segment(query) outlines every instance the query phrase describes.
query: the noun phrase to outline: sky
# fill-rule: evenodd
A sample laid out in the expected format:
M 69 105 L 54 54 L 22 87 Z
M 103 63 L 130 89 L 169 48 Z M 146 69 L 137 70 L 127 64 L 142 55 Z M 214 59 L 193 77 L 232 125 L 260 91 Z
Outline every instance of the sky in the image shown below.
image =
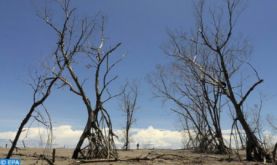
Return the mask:
M 119 80 L 115 82 L 115 86 L 121 86 L 126 80 L 139 82 L 139 91 L 137 119 L 134 127 L 138 129 L 157 128 L 163 130 L 180 131 L 180 125 L 175 115 L 170 112 L 170 105 L 164 104 L 158 99 L 153 97 L 153 91 L 147 80 L 147 76 L 155 71 L 155 66 L 168 63 L 168 58 L 161 49 L 168 39 L 167 30 L 182 29 L 182 31 L 190 32 L 194 25 L 193 5 L 191 0 L 121 0 L 117 1 L 107 0 L 80 0 L 72 2 L 81 16 L 93 16 L 98 12 L 106 17 L 106 33 L 111 43 L 123 42 L 117 54 L 127 54 L 127 58 L 117 67 Z M 39 67 L 45 56 L 49 55 L 55 46 L 55 35 L 36 15 L 36 9 L 45 1 L 25 0 L 0 0 L 0 71 L 1 76 L 0 83 L 0 132 L 15 131 L 18 127 L 22 119 L 32 104 L 32 90 L 28 85 L 30 72 Z M 276 88 L 277 78 L 275 74 L 277 69 L 276 60 L 277 22 L 275 21 L 277 13 L 277 1 L 273 0 L 260 1 L 256 0 L 246 1 L 245 9 L 236 24 L 236 33 L 247 38 L 252 47 L 251 63 L 258 70 L 260 75 L 265 81 L 257 90 L 263 97 L 263 109 L 265 115 L 277 116 L 276 108 L 277 94 Z M 80 130 L 84 127 L 86 120 L 86 111 L 80 104 L 80 99 L 71 93 L 64 89 L 54 91 L 46 103 L 55 126 L 70 125 L 73 129 Z M 121 129 L 124 125 L 123 116 L 117 99 L 108 104 L 115 129 Z M 225 115 L 223 129 L 229 129 L 230 120 Z M 217 1 L 208 1 L 209 4 Z M 251 103 L 256 104 L 254 99 Z

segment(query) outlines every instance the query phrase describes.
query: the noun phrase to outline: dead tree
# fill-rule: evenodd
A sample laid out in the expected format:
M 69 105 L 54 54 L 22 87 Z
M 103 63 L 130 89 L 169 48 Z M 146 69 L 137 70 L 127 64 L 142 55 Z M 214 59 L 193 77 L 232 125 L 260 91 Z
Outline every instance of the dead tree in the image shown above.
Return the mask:
M 179 33 L 173 37 L 172 43 L 169 47 L 171 51 L 169 54 L 179 61 L 184 61 L 189 66 L 194 68 L 188 73 L 199 73 L 199 80 L 203 81 L 214 89 L 218 89 L 223 96 L 224 94 L 226 101 L 231 103 L 233 108 L 235 111 L 235 120 L 239 121 L 246 135 L 247 141 L 246 152 L 247 160 L 256 160 L 261 161 L 265 158 L 270 159 L 268 154 L 263 147 L 260 141 L 251 128 L 244 115 L 243 106 L 251 93 L 255 90 L 255 88 L 263 82 L 256 71 L 253 66 L 246 62 L 247 58 L 247 45 L 241 43 L 233 40 L 233 35 L 234 23 L 236 20 L 236 15 L 238 12 L 239 0 L 225 0 L 226 10 L 212 10 L 212 7 L 207 11 L 203 0 L 201 0 L 196 6 L 196 31 L 190 35 Z M 234 80 L 237 74 L 243 66 L 248 66 L 255 73 L 257 80 L 247 90 L 239 81 L 238 83 Z M 165 82 L 169 78 L 163 78 L 162 83 L 162 88 L 157 87 L 163 95 L 172 100 L 183 109 L 186 109 L 187 116 L 192 120 L 193 115 L 191 113 L 194 108 L 190 108 L 198 104 L 189 99 L 193 102 L 193 106 L 185 104 L 177 99 L 171 94 L 169 89 Z M 198 86 L 191 88 L 193 92 L 198 91 Z M 196 119 L 191 121 L 196 124 Z M 241 92 L 244 88 L 246 92 Z M 191 84 L 183 86 L 192 86 Z M 201 129 L 197 128 L 198 132 Z M 184 73 L 185 76 L 185 68 Z
M 98 16 L 95 20 L 81 19 L 76 19 L 75 10 L 71 5 L 69 0 L 65 0 L 59 3 L 62 11 L 63 20 L 55 23 L 54 19 L 50 17 L 48 10 L 44 10 L 41 16 L 45 23 L 56 32 L 59 39 L 58 44 L 58 48 L 55 54 L 55 62 L 59 64 L 64 61 L 65 65 L 65 70 L 59 78 L 62 87 L 67 87 L 74 94 L 80 97 L 86 109 L 87 115 L 87 122 L 82 134 L 74 150 L 72 157 L 74 159 L 113 158 L 117 158 L 117 154 L 113 138 L 114 138 L 111 119 L 109 113 L 105 107 L 105 103 L 115 97 L 120 95 L 121 93 L 112 94 L 109 88 L 113 81 L 117 80 L 117 76 L 110 77 L 110 73 L 121 60 L 121 58 L 116 58 L 112 56 L 114 52 L 122 43 L 119 43 L 107 49 L 106 43 L 107 39 L 104 35 L 104 19 L 98 20 Z M 77 69 L 78 65 L 80 69 L 88 69 L 88 74 L 92 77 L 86 78 L 82 77 L 85 73 L 80 74 Z M 90 80 L 90 85 L 85 84 Z M 94 92 L 88 96 L 89 92 Z
M 269 155 L 263 147 L 260 141 L 251 128 L 244 115 L 243 106 L 256 87 L 264 81 L 259 76 L 254 68 L 246 62 L 247 49 L 245 49 L 247 45 L 241 43 L 233 40 L 234 24 L 237 18 L 239 2 L 238 0 L 225 0 L 226 10 L 212 10 L 210 7 L 207 11 L 203 0 L 196 5 L 196 17 L 197 25 L 195 33 L 191 36 L 185 35 L 180 35 L 181 41 L 176 44 L 173 54 L 181 60 L 187 61 L 194 65 L 195 69 L 200 72 L 206 77 L 206 82 L 210 84 L 215 88 L 219 88 L 221 92 L 232 105 L 236 115 L 235 119 L 239 121 L 246 135 L 247 140 L 246 145 L 246 150 L 247 160 L 256 160 L 261 161 L 265 158 L 270 159 Z M 252 84 L 248 89 L 242 88 L 242 84 L 238 83 L 234 80 L 237 74 L 244 65 L 242 64 L 248 65 L 254 72 L 257 77 L 257 81 Z M 203 65 L 203 61 L 199 60 L 199 56 L 203 55 L 207 54 L 205 61 L 214 63 L 211 66 L 214 70 L 207 69 L 205 65 Z M 195 44 L 197 45 L 197 50 L 202 51 L 197 54 L 190 51 L 190 46 Z M 247 89 L 241 94 L 240 95 L 242 89 Z
M 181 116 L 184 121 L 185 126 L 191 140 L 189 140 L 196 150 L 202 152 L 211 152 L 223 154 L 229 152 L 229 148 L 225 145 L 221 129 L 221 112 L 227 100 L 222 100 L 222 96 L 223 96 L 221 88 L 217 87 L 216 88 L 209 82 L 209 78 L 195 67 L 193 61 L 200 61 L 204 69 L 220 77 L 222 74 L 213 67 L 215 65 L 215 61 L 209 60 L 205 60 L 209 57 L 209 53 L 199 47 L 197 42 L 188 43 L 185 36 L 178 36 L 173 32 L 169 32 L 169 43 L 165 49 L 166 54 L 173 58 L 173 62 L 171 66 L 167 68 L 159 68 L 155 78 L 151 82 L 152 86 L 156 89 L 156 94 L 161 97 L 174 103 L 178 107 L 171 110 Z M 192 55 L 193 60 L 184 58 L 187 54 Z M 196 135 L 191 136 L 192 132 Z M 198 38 L 198 34 L 194 37 Z
M 228 149 L 224 143 L 224 141 L 221 130 L 220 116 L 221 112 L 222 105 L 221 100 L 221 93 L 219 89 L 215 89 L 205 82 L 205 78 L 203 77 L 201 78 L 200 72 L 197 72 L 194 67 L 185 61 L 176 58 L 174 64 L 169 68 L 160 68 L 151 83 L 155 90 L 157 95 L 158 96 L 170 101 L 176 105 L 176 108 L 172 108 L 171 110 L 179 115 L 185 126 L 185 129 L 188 133 L 189 137 L 189 141 L 196 151 L 203 152 L 226 153 L 228 152 Z M 165 70 L 169 70 L 168 74 Z
M 126 124 L 124 130 L 124 142 L 123 149 L 125 149 L 127 151 L 129 148 L 130 139 L 129 132 L 135 121 L 135 119 L 134 114 L 137 108 L 137 102 L 138 90 L 137 85 L 132 85 L 134 86 L 129 86 L 129 90 L 128 88 L 125 88 L 123 93 L 122 100 L 122 110 L 124 114 Z
M 17 143 L 24 128 L 32 116 L 35 111 L 38 107 L 43 106 L 43 104 L 51 94 L 51 90 L 55 84 L 58 80 L 60 75 L 62 74 L 64 67 L 62 64 L 60 70 L 57 71 L 57 74 L 42 76 L 35 77 L 33 85 L 32 83 L 31 85 L 33 89 L 33 103 L 29 111 L 22 121 L 19 127 L 15 137 L 13 141 L 12 140 L 12 145 L 6 157 L 8 159 L 12 156 L 13 152 L 17 145 Z

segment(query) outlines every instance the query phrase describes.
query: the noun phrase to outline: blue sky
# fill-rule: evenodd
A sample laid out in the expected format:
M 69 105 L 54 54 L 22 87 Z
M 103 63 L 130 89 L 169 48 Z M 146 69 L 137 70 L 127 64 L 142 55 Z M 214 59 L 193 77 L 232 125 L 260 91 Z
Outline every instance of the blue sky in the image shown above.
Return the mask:
M 107 17 L 106 28 L 106 34 L 110 39 L 111 43 L 120 42 L 123 44 L 118 53 L 127 53 L 127 57 L 118 67 L 118 73 L 120 80 L 116 82 L 115 86 L 119 86 L 126 80 L 138 80 L 140 87 L 136 127 L 141 128 L 152 126 L 163 129 L 179 129 L 176 116 L 170 113 L 168 105 L 161 104 L 160 100 L 153 98 L 151 87 L 146 80 L 146 76 L 155 70 L 155 66 L 159 64 L 165 64 L 168 60 L 161 49 L 162 45 L 167 42 L 166 29 L 181 29 L 184 31 L 190 31 L 194 24 L 192 1 L 188 0 L 141 0 L 137 1 L 133 0 L 80 0 L 72 2 L 80 14 L 80 15 L 91 16 L 99 12 Z M 55 45 L 55 35 L 36 15 L 36 6 L 43 1 L 25 0 L 1 0 L 0 3 L 0 72 L 1 76 L 0 83 L 0 131 L 15 130 L 31 105 L 32 100 L 31 96 L 32 90 L 27 84 L 29 78 L 29 74 L 33 68 L 37 68 L 45 56 L 49 54 Z M 277 1 L 273 0 L 259 1 L 261 0 L 252 0 L 247 2 L 246 8 L 239 18 L 236 27 L 236 32 L 246 37 L 253 47 L 251 62 L 257 69 L 266 82 L 257 90 L 264 95 L 264 113 L 273 116 L 277 116 L 276 108 L 277 94 L 276 88 L 277 80 L 275 73 L 277 69 L 276 60 L 277 22 L 275 21 L 277 14 Z M 86 112 L 84 107 L 80 106 L 80 99 L 71 93 L 64 90 L 56 90 L 46 103 L 52 116 L 54 124 L 58 125 L 65 124 L 73 125 L 74 129 L 82 129 L 86 121 Z M 108 105 L 110 109 L 115 128 L 121 128 L 123 125 L 122 114 L 119 110 L 119 104 L 115 101 Z M 228 128 L 225 122 L 222 126 Z M 228 121 L 227 116 L 224 120 Z

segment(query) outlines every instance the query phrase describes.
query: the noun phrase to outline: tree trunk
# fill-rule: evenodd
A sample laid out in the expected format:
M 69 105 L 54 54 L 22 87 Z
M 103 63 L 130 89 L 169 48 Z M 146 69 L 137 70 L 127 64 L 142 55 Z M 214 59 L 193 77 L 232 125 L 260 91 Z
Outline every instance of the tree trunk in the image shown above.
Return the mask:
M 221 154 L 225 154 L 229 152 L 229 150 L 227 146 L 225 145 L 221 129 L 217 129 L 219 130 L 216 130 L 216 135 L 218 142 L 218 146 L 217 144 L 218 149 L 217 147 L 219 153 Z
M 85 128 L 75 148 L 72 156 L 72 159 L 78 159 L 79 153 L 81 152 L 81 148 L 85 140 L 88 136 L 89 132 L 91 128 L 91 124 L 92 122 L 90 118 L 88 118 Z
M 241 124 L 246 134 L 247 139 L 246 144 L 246 157 L 248 161 L 252 161 L 254 160 L 261 161 L 265 158 L 270 160 L 270 156 L 264 149 L 261 145 L 253 131 L 251 129 L 246 121 L 241 109 L 237 104 L 236 109 L 237 117 Z
M 129 148 L 129 128 L 126 128 L 126 135 L 125 139 L 126 137 L 125 142 L 125 150 L 127 151 Z
M 20 125 L 14 140 L 13 139 L 12 145 L 6 157 L 8 159 L 12 156 L 13 152 L 16 147 L 18 141 L 22 131 L 24 127 L 31 117 L 31 116 L 35 109 L 38 105 L 34 104 L 33 105 L 30 109 L 28 113 L 23 120 Z
M 98 158 L 102 159 L 117 158 L 117 152 L 116 152 L 114 143 L 113 139 L 113 135 L 109 124 L 108 127 L 109 131 L 107 135 L 102 133 L 105 131 L 105 127 L 102 131 L 99 127 L 96 111 L 91 111 L 91 112 L 88 118 L 86 126 L 74 150 L 72 157 L 72 159 L 93 159 Z M 88 144 L 84 144 L 85 140 L 87 140 Z
M 272 157 L 273 163 L 275 163 L 277 165 L 276 158 L 277 144 L 277 143 L 276 143 L 272 152 Z

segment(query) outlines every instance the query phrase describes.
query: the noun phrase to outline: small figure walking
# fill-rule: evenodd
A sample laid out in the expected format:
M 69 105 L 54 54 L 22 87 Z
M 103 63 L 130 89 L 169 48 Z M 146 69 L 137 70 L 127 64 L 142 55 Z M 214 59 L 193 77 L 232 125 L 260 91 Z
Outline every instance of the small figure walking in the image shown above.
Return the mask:
M 137 143 L 137 150 L 139 150 L 139 143 Z

